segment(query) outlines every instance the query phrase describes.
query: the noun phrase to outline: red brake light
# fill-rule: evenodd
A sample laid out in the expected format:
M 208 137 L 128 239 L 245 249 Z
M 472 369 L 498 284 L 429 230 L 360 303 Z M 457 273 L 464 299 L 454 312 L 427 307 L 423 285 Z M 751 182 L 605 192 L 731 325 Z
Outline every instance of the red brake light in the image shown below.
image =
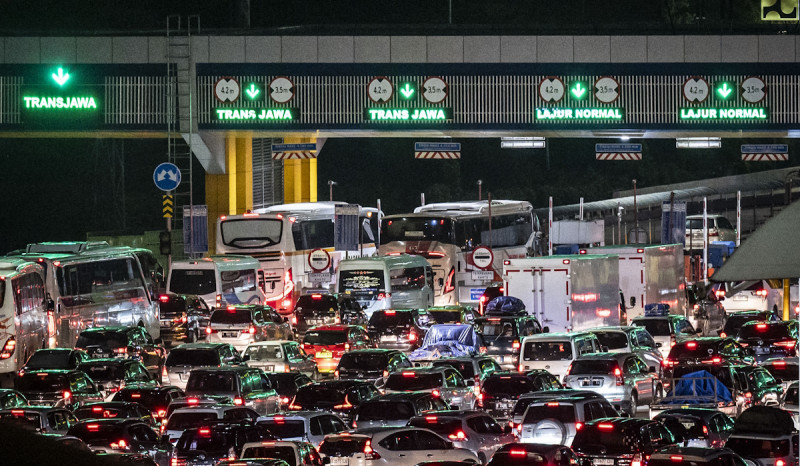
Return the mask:
M 415 373 L 413 372 L 402 372 L 402 375 L 405 377 L 414 377 L 415 375 Z
M 199 404 L 199 399 L 197 398 L 188 398 L 187 401 L 188 404 L 191 405 Z
M 440 397 L 441 395 L 439 390 L 434 389 L 431 394 L 435 397 Z
M 24 414 L 24 410 L 18 410 L 14 409 L 16 410 L 11 410 L 12 415 L 17 416 L 25 415 Z
M 243 398 L 239 397 L 235 397 L 233 400 L 233 404 L 237 406 L 241 406 L 245 403 L 244 402 Z
M 601 423 L 596 427 L 601 430 L 607 430 L 605 431 L 612 430 L 613 430 L 613 424 L 607 423 Z
M 617 366 L 614 370 L 614 375 L 618 377 L 621 376 L 621 369 L 618 367 Z
M 582 429 L 584 424 L 581 422 L 576 422 L 575 426 L 576 430 L 580 430 Z
M 92 407 L 92 412 L 102 412 L 103 408 L 100 406 L 96 406 Z
M 139 393 L 131 393 L 131 398 L 141 398 L 141 394 Z
M 447 436 L 450 440 L 461 441 L 467 441 L 467 437 L 466 435 L 463 431 L 459 431 L 455 434 L 451 434 Z
M 313 300 L 320 300 L 322 299 L 322 295 L 320 294 L 311 294 L 312 301 Z
M 415 332 L 410 332 L 408 336 L 408 341 L 410 341 L 412 342 L 417 340 L 417 336 Z
M 709 431 L 707 426 L 703 425 L 702 428 L 703 434 L 706 436 L 708 436 Z
M 164 302 L 165 303 L 169 302 L 169 296 L 167 295 L 160 295 L 159 298 L 160 302 Z
M 197 432 L 201 435 L 210 435 L 210 429 L 208 428 L 202 428 Z
M 233 306 L 227 306 L 226 310 L 229 312 L 233 312 L 237 309 Z
M 383 312 L 385 313 L 383 314 L 388 315 L 395 315 L 396 313 L 396 311 L 392 310 L 387 310 Z M 381 297 L 382 293 L 380 293 L 378 299 L 382 299 Z
M 672 455 L 671 454 L 670 459 L 672 462 L 681 462 L 683 461 L 683 457 L 678 455 Z
M 521 450 L 513 449 L 509 452 L 511 456 L 525 456 L 527 455 L 527 451 L 525 450 Z
M 761 331 L 766 330 L 768 327 L 768 325 L 763 323 L 756 325 L 756 328 Z
M 89 431 L 95 432 L 99 430 L 99 424 L 87 424 L 85 428 Z
M 757 296 L 766 297 L 768 293 L 766 289 L 760 289 L 756 291 L 756 294 Z
M 205 332 L 208 336 L 209 335 L 215 332 L 214 331 L 210 326 L 207 326 L 205 330 Z
M 775 466 L 786 466 L 785 460 L 779 459 L 775 461 Z
M 794 340 L 786 340 L 784 341 L 774 342 L 774 345 L 785 348 L 792 348 L 796 345 L 796 341 Z M 785 361 L 780 361 L 783 362 L 785 365 Z
M 436 422 L 438 418 L 437 416 L 425 416 L 425 420 L 428 422 Z
M 512 344 L 512 349 L 516 350 L 520 348 L 520 342 L 518 340 L 514 340 Z
M 273 419 L 278 423 L 284 423 L 285 421 L 285 420 L 284 416 L 274 416 Z
M 68 390 L 64 390 L 62 394 L 63 398 L 66 399 L 71 397 L 71 392 Z
M 255 326 L 251 325 L 248 330 L 248 333 L 252 335 L 254 335 L 256 332 Z
M 547 401 L 546 406 L 551 407 L 557 407 L 561 404 L 558 402 L 548 402 Z
M 695 349 L 697 346 L 697 342 L 691 341 L 693 342 L 688 342 L 686 343 L 686 347 L 689 349 Z
M 781 361 L 776 361 L 772 364 L 775 366 L 786 366 L 786 361 L 779 360 Z

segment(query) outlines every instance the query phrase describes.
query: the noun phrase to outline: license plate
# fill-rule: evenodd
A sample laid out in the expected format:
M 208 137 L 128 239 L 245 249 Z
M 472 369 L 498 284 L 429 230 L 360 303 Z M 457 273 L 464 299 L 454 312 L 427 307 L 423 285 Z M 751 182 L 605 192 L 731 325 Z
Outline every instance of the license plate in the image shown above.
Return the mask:
M 223 338 L 236 338 L 238 335 L 238 333 L 236 332 L 223 332 L 222 335 Z
M 496 403 L 496 409 L 501 410 L 506 410 L 511 408 L 512 407 L 512 403 L 510 402 L 502 402 L 502 401 Z
M 502 357 L 502 362 L 507 363 L 513 362 L 514 357 L 510 355 L 508 355 Z
M 602 466 L 612 466 L 615 464 L 615 460 L 612 458 L 597 458 L 593 460 L 593 464 L 595 465 Z
M 274 371 L 274 365 L 269 365 L 265 366 L 265 372 L 270 372 Z
M 395 342 L 397 341 L 397 337 L 393 335 L 383 335 L 385 336 L 381 336 L 381 341 L 384 342 Z
M 349 463 L 349 458 L 347 457 L 330 457 L 330 464 L 333 465 L 348 465 Z
M 754 347 L 754 350 L 756 354 L 761 354 L 768 353 L 770 352 L 770 348 L 764 347 Z
M 325 351 L 327 352 L 317 352 L 316 354 L 317 358 L 331 358 L 333 353 Z
M 170 327 L 171 325 L 171 320 L 161 320 L 160 323 L 161 327 Z

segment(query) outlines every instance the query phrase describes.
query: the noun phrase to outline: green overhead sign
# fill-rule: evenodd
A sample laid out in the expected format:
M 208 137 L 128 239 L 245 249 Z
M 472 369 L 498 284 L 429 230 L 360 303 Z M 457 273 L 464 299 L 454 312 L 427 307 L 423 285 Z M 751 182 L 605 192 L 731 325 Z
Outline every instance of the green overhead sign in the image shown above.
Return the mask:
M 723 120 L 764 120 L 768 119 L 768 112 L 766 108 L 760 107 L 753 107 L 751 108 L 681 108 L 679 111 L 679 117 L 682 121 Z
M 620 108 L 605 107 L 599 108 L 570 108 L 548 107 L 540 107 L 535 109 L 535 119 L 541 121 L 578 121 L 601 120 L 614 120 L 618 121 L 624 119 L 624 109 Z
M 290 122 L 299 119 L 299 110 L 291 108 L 252 109 L 243 108 L 217 108 L 215 111 L 216 119 L 220 121 L 237 121 L 242 122 L 246 121 L 263 122 L 273 122 L 277 123 L 284 122 Z
M 451 119 L 452 110 L 449 108 L 369 108 L 365 110 L 365 118 L 369 121 L 383 121 L 387 122 L 398 121 L 421 122 L 443 122 Z

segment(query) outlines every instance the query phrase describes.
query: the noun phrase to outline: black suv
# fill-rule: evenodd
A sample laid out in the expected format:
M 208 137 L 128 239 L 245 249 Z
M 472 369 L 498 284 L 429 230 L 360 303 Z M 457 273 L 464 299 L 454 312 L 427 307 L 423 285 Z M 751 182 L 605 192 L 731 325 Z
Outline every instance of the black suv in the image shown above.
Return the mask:
M 505 371 L 493 373 L 484 381 L 476 402 L 477 406 L 496 418 L 508 418 L 521 394 L 532 392 L 556 390 L 562 388 L 556 377 L 544 370 L 534 370 L 522 373 L 514 371 Z
M 259 369 L 243 367 L 219 367 L 215 368 L 194 369 L 190 374 L 185 392 L 188 397 L 221 396 L 231 399 L 234 405 L 249 407 L 263 415 L 280 411 L 280 399 L 263 371 Z
M 494 359 L 505 370 L 517 370 L 519 363 L 520 345 L 523 338 L 527 336 L 538 334 L 543 332 L 541 325 L 535 317 L 526 314 L 516 315 L 507 315 L 488 315 L 476 319 L 473 325 L 477 333 L 481 336 L 486 349 L 486 354 Z
M 183 397 L 184 395 L 183 391 L 177 387 L 173 386 L 160 386 L 149 384 L 143 384 L 141 385 L 129 385 L 117 392 L 112 399 L 112 401 L 120 401 L 135 402 L 140 404 L 150 410 L 152 417 L 159 422 L 166 420 L 167 408 L 173 400 Z
M 342 356 L 337 366 L 335 373 L 336 378 L 341 379 L 353 379 L 384 380 L 390 373 L 400 369 L 413 367 L 413 365 L 406 355 L 402 352 L 398 350 L 382 349 L 363 349 L 345 352 Z
M 581 459 L 593 465 L 604 464 L 615 464 L 619 466 L 628 466 L 632 464 L 646 464 L 647 458 L 658 450 L 676 444 L 673 434 L 661 423 L 653 420 L 636 418 L 600 418 L 586 423 L 578 430 L 572 443 L 572 449 Z
M 20 373 L 31 370 L 54 369 L 76 369 L 83 362 L 89 359 L 89 355 L 84 351 L 79 349 L 65 348 L 52 348 L 50 349 L 40 349 L 35 351 L 29 358 L 20 371 Z
M 29 371 L 15 378 L 15 388 L 25 396 L 31 405 L 65 407 L 72 410 L 88 402 L 96 402 L 103 401 L 103 395 L 94 382 L 84 372 L 77 370 L 40 370 L 38 371 Z
M 340 416 L 345 422 L 349 422 L 353 411 L 364 401 L 380 395 L 380 393 L 373 383 L 368 381 L 346 380 L 333 380 L 320 382 L 298 388 L 297 392 L 288 409 L 295 411 L 302 410 L 306 411 L 313 410 L 320 410 L 334 413 Z
M 776 312 L 771 310 L 767 311 L 759 310 L 752 310 L 750 311 L 741 311 L 729 313 L 726 321 L 720 336 L 724 337 L 728 336 L 736 338 L 741 327 L 746 323 L 754 321 L 763 322 L 781 321 L 781 316 Z
M 172 459 L 173 464 L 215 464 L 219 461 L 230 457 L 232 453 L 237 458 L 241 456 L 244 445 L 249 442 L 257 442 L 275 439 L 266 428 L 253 425 L 218 422 L 201 427 L 186 429 L 177 442 Z
M 313 380 L 306 375 L 299 372 L 265 372 L 265 376 L 269 379 L 272 386 L 279 395 L 282 409 L 286 409 L 296 394 L 298 389 L 304 386 L 312 384 Z
M 112 357 L 137 359 L 141 361 L 153 376 L 160 377 L 163 369 L 166 356 L 166 351 L 163 346 L 156 343 L 144 327 L 137 326 L 129 327 L 104 327 L 88 328 L 80 333 L 75 346 L 86 351 L 92 358 Z
M 109 394 L 117 391 L 128 384 L 135 383 L 146 383 L 154 381 L 142 363 L 136 360 L 124 359 L 115 359 L 108 358 L 104 359 L 96 359 L 87 361 L 81 364 L 78 368 L 89 376 L 97 385 L 98 389 Z
M 136 453 L 148 455 L 158 466 L 168 466 L 173 449 L 168 440 L 159 438 L 157 433 L 144 421 L 138 419 L 123 418 L 119 419 L 98 419 L 82 421 L 68 429 L 67 435 L 79 438 L 85 442 L 93 451 L 118 454 L 127 453 Z
M 165 363 L 162 375 L 165 382 L 185 389 L 191 370 L 206 367 L 235 366 L 243 365 L 244 361 L 238 351 L 229 343 L 187 343 L 171 349 Z
M 405 426 L 411 418 L 429 411 L 437 411 L 450 409 L 440 397 L 436 396 L 429 391 L 420 392 L 406 392 L 385 394 L 365 401 L 354 411 L 353 420 L 353 428 L 362 429 L 372 427 L 398 427 Z
M 187 295 L 168 293 L 159 296 L 160 320 L 160 336 L 166 345 L 171 346 L 177 342 L 184 343 L 192 343 L 201 338 L 205 338 L 205 329 L 208 325 L 211 311 L 202 299 L 195 295 Z
M 420 316 L 424 316 L 424 310 L 414 309 L 395 309 L 375 311 L 370 318 L 367 327 L 367 332 L 372 340 L 376 343 L 379 348 L 394 349 L 409 352 L 419 347 L 426 333 L 426 329 L 420 325 Z
M 301 339 L 307 329 L 315 326 L 336 324 L 357 325 L 363 326 L 368 322 L 365 314 L 360 304 L 351 296 L 324 293 L 314 293 L 300 296 L 295 306 L 292 323 L 295 331 Z
M 716 363 L 727 362 L 747 364 L 753 364 L 753 352 L 736 342 L 732 337 L 704 337 L 687 340 L 683 340 L 671 347 L 667 358 L 663 361 L 665 377 L 671 376 L 671 368 L 679 364 Z
M 749 322 L 741 326 L 738 335 L 738 340 L 741 345 L 752 349 L 758 362 L 762 362 L 770 358 L 776 358 L 797 357 L 796 349 L 798 336 L 798 323 L 795 319 L 787 321 L 761 322 Z

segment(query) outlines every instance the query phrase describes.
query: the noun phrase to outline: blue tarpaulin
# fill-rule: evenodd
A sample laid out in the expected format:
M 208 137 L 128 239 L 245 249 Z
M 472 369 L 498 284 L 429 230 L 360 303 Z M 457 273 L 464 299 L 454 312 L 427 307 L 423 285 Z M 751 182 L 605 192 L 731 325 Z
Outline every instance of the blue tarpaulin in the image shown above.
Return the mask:
M 731 402 L 732 398 L 730 390 L 719 380 L 707 371 L 703 370 L 686 374 L 675 382 L 675 387 L 666 395 L 670 403 L 677 403 L 686 404 L 716 402 Z
M 487 304 L 486 311 L 487 314 L 517 314 L 525 311 L 525 304 L 518 298 L 510 296 L 498 296 L 493 299 Z
M 438 324 L 430 327 L 422 343 L 421 347 L 409 354 L 409 359 L 413 361 L 418 360 L 428 360 L 437 359 L 443 357 L 458 357 L 479 354 L 481 343 L 481 339 L 472 326 L 465 324 Z

